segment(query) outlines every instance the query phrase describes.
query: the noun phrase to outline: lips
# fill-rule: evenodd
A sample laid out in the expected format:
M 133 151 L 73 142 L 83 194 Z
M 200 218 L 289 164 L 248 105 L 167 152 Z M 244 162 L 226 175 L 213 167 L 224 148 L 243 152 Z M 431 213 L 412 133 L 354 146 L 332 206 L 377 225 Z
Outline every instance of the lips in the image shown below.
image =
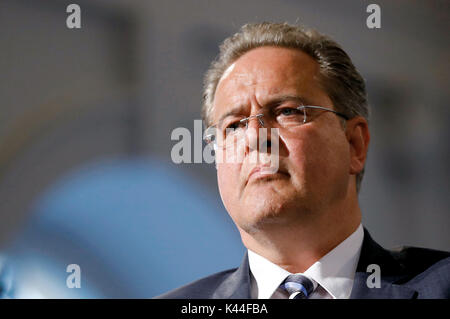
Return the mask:
M 283 171 L 279 169 L 275 170 L 273 167 L 267 166 L 257 166 L 252 169 L 248 175 L 247 179 L 247 183 L 252 180 L 254 180 L 262 178 L 274 177 L 278 175 L 288 176 L 288 173 Z

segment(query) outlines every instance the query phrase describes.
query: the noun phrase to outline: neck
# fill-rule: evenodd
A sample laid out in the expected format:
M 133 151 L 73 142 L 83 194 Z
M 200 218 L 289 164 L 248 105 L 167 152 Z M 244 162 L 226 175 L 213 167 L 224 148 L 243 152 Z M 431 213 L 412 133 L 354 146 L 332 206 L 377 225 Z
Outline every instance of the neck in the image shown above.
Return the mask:
M 361 213 L 356 197 L 355 200 L 347 204 L 342 203 L 333 208 L 323 212 L 313 212 L 315 217 L 308 220 L 301 218 L 297 221 L 293 221 L 288 224 L 278 224 L 272 223 L 265 225 L 255 232 L 249 233 L 239 229 L 243 243 L 249 249 L 288 271 L 292 273 L 304 272 L 312 265 L 333 249 L 353 233 L 357 228 L 361 222 Z

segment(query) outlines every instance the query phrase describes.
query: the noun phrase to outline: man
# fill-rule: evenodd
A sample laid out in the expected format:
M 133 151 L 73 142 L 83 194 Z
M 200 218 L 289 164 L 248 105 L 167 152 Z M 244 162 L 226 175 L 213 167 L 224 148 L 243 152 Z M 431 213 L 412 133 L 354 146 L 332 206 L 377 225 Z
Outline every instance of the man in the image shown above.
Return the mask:
M 331 39 L 314 31 L 286 24 L 262 23 L 246 25 L 222 44 L 220 54 L 206 75 L 203 114 L 205 122 L 217 131 L 215 137 L 207 139 L 214 144 L 217 156 L 239 150 L 244 158 L 240 161 L 217 161 L 217 173 L 220 195 L 227 210 L 239 230 L 242 240 L 248 251 L 240 267 L 215 274 L 165 294 L 161 298 L 358 298 L 450 298 L 450 253 L 417 248 L 404 248 L 399 251 L 388 251 L 376 244 L 361 224 L 361 212 L 358 202 L 358 194 L 366 160 L 370 138 L 368 124 L 368 107 L 364 81 L 345 52 Z M 266 134 L 264 142 L 269 152 L 277 143 L 278 166 L 276 171 L 266 169 L 271 165 L 248 160 L 259 149 L 253 141 L 259 137 L 260 128 L 276 128 L 278 133 L 276 142 L 273 134 Z

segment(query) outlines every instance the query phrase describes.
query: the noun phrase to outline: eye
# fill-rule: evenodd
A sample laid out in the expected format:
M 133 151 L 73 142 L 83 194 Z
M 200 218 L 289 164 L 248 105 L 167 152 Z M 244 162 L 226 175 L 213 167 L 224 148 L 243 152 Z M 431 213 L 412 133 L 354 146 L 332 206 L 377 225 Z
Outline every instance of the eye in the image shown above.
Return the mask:
M 236 121 L 231 121 L 227 124 L 224 125 L 223 130 L 224 134 L 226 135 L 234 133 L 235 131 L 245 127 L 246 126 L 245 122 L 241 122 L 240 120 L 234 120 Z
M 302 114 L 302 112 L 296 108 L 292 107 L 284 107 L 277 110 L 277 115 L 287 116 L 296 115 Z
M 237 129 L 245 125 L 246 124 L 244 124 L 239 121 L 235 121 L 235 122 L 230 123 L 224 128 L 227 129 Z
M 296 110 L 291 108 L 285 108 L 281 110 L 280 114 L 285 115 L 285 116 L 292 115 L 294 113 L 295 113 Z

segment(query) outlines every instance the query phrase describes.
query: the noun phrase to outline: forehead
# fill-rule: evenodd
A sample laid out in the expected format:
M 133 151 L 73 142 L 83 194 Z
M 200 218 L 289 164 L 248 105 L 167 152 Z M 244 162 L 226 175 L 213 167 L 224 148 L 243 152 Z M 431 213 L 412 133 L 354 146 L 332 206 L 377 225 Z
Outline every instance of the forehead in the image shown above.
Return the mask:
M 248 103 L 253 99 L 259 103 L 263 103 L 272 96 L 278 94 L 288 94 L 315 95 L 319 93 L 323 93 L 318 83 L 319 67 L 316 61 L 307 54 L 300 50 L 287 48 L 273 47 L 259 47 L 248 52 L 235 61 L 224 73 L 217 86 L 214 102 L 214 117 L 224 111 L 224 106 Z

